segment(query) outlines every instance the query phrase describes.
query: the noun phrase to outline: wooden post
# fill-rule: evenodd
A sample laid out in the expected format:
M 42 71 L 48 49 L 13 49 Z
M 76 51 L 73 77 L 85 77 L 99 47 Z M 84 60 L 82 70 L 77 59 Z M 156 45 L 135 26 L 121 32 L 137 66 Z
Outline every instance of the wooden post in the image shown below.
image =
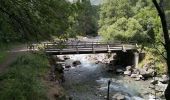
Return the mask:
M 112 52 L 110 51 L 110 47 L 108 43 L 107 45 L 107 49 L 108 53 Z
M 79 54 L 78 48 L 78 44 L 77 42 L 76 49 L 77 54 Z
M 122 51 L 125 52 L 126 52 L 125 46 L 123 44 L 122 46 Z
M 93 53 L 95 53 L 93 41 L 92 43 L 92 49 Z
M 107 100 L 111 99 L 109 98 L 110 90 L 110 86 L 111 80 L 109 80 L 108 83 L 108 87 L 107 96 Z

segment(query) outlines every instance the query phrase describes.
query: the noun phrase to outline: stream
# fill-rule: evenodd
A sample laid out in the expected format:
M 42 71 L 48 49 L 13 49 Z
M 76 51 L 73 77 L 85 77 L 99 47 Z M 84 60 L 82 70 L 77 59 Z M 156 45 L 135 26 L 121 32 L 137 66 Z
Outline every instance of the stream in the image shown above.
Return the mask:
M 141 95 L 141 92 L 148 90 L 146 86 L 147 86 L 147 82 L 138 82 L 131 79 L 127 77 L 125 77 L 121 75 L 116 75 L 112 73 L 110 73 L 105 69 L 107 69 L 106 64 L 101 63 L 97 63 L 97 65 L 92 59 L 99 60 L 99 61 L 107 58 L 105 54 L 98 54 L 94 55 L 67 55 L 71 58 L 69 60 L 64 63 L 70 63 L 71 66 L 72 64 L 72 62 L 76 60 L 79 60 L 81 63 L 81 65 L 76 66 L 78 67 L 73 67 L 65 69 L 64 73 L 65 81 L 63 84 L 63 86 L 65 90 L 67 95 L 73 99 L 71 100 L 106 100 L 107 97 L 108 81 L 111 80 L 110 89 L 110 100 L 117 100 L 113 98 L 115 94 L 123 95 L 125 98 L 125 100 L 156 100 L 154 99 L 150 99 L 153 97 L 152 96 L 148 94 L 146 95 Z M 93 57 L 93 59 L 90 58 Z

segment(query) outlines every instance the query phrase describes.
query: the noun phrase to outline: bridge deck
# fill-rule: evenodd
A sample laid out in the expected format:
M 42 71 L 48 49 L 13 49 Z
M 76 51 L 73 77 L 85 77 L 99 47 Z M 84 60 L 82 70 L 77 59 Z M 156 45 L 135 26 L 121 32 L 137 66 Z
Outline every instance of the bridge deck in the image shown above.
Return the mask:
M 80 42 L 68 42 L 60 43 L 62 42 L 50 43 L 46 43 L 44 44 L 45 48 L 45 52 L 49 55 L 56 55 L 73 54 L 83 54 L 100 53 L 111 53 L 123 51 L 123 52 L 130 51 L 136 51 L 137 49 L 137 48 L 136 44 L 132 43 L 128 44 L 116 43 L 112 43 L 96 42 L 82 42 L 78 41 Z

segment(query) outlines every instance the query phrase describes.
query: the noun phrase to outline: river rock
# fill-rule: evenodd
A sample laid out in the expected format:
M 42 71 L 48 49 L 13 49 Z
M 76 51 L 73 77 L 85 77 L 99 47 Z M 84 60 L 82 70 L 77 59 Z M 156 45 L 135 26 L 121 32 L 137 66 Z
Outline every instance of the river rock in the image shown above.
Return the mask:
M 65 68 L 71 68 L 71 66 L 69 65 L 65 65 Z
M 156 92 L 164 92 L 165 90 L 165 88 L 160 86 L 156 86 L 155 89 Z
M 63 56 L 64 60 L 67 60 L 71 58 L 68 56 Z
M 157 83 L 158 85 L 158 80 L 151 80 L 150 84 L 156 85 Z
M 138 74 L 131 74 L 131 76 L 129 77 L 134 78 L 138 77 Z
M 132 66 L 127 66 L 126 69 L 126 71 L 132 71 Z
M 150 86 L 149 84 L 149 88 L 154 89 L 155 89 L 155 87 L 152 83 Z
M 107 96 L 104 96 L 104 99 L 107 99 Z
M 95 64 L 101 64 L 103 62 L 99 61 L 96 61 Z
M 116 93 L 112 98 L 112 100 L 125 100 L 125 95 L 123 95 L 120 93 Z
M 141 78 L 140 77 L 136 77 L 135 80 L 136 81 L 140 81 Z
M 116 69 L 116 73 L 123 73 L 124 72 L 123 69 Z
M 168 83 L 169 79 L 170 78 L 166 75 L 162 75 L 162 78 L 160 80 L 161 83 L 166 84 Z
M 151 77 L 155 76 L 155 70 L 151 69 L 149 69 L 146 71 L 145 69 L 141 69 L 140 72 L 140 73 L 145 79 Z
M 131 71 L 124 71 L 124 75 L 126 75 L 130 76 L 131 75 Z
M 78 60 L 75 61 L 71 64 L 74 66 L 80 65 L 82 63 Z
M 139 69 L 133 69 L 133 73 L 132 71 L 133 74 L 138 74 L 139 76 L 140 72 Z
M 145 80 L 145 79 L 142 75 L 138 75 L 139 78 L 143 80 Z

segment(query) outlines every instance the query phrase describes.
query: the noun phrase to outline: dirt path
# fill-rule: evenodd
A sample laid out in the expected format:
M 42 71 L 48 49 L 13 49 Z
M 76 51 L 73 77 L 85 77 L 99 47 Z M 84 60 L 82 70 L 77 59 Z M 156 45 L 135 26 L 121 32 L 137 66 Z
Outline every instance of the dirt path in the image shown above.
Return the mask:
M 7 57 L 5 59 L 1 64 L 0 62 L 0 74 L 6 71 L 9 65 L 17 59 L 17 56 L 18 58 L 21 54 L 22 55 L 27 52 L 27 48 L 26 45 L 20 45 L 18 46 L 17 46 L 14 48 L 8 51 Z

